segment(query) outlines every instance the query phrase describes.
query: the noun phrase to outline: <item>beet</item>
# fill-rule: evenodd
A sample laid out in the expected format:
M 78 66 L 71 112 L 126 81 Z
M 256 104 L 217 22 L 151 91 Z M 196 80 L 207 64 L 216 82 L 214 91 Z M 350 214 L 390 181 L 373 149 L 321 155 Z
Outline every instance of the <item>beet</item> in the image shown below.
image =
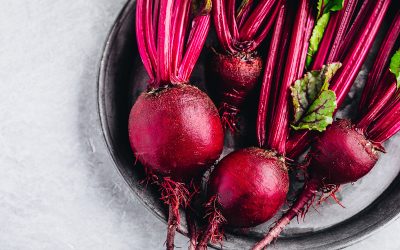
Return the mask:
M 277 238 L 284 228 L 295 217 L 299 215 L 304 216 L 312 204 L 317 193 L 320 190 L 327 192 L 338 202 L 335 193 L 340 185 L 343 184 L 356 181 L 370 172 L 375 165 L 379 157 L 378 148 L 359 131 L 355 127 L 349 120 L 338 120 L 333 123 L 314 143 L 308 157 L 310 160 L 308 168 L 311 178 L 307 179 L 303 189 L 299 196 L 287 212 L 280 218 L 263 239 L 254 246 L 253 250 L 260 250 Z
M 363 109 L 362 117 L 354 124 L 348 120 L 338 120 L 328 127 L 324 133 L 318 137 L 315 133 L 300 133 L 292 137 L 298 142 L 287 143 L 292 152 L 300 153 L 297 147 L 303 147 L 313 142 L 310 153 L 306 157 L 307 161 L 302 165 L 302 169 L 307 171 L 304 187 L 291 207 L 271 228 L 267 235 L 253 247 L 253 250 L 261 250 L 274 241 L 295 216 L 304 217 L 308 210 L 313 204 L 317 193 L 321 191 L 326 193 L 341 205 L 335 194 L 341 184 L 357 181 L 370 172 L 378 160 L 380 151 L 385 152 L 382 144 L 400 130 L 400 100 L 396 86 L 396 81 L 394 73 L 390 78 L 380 77 L 372 74 L 376 78 L 369 80 L 373 83 L 367 84 L 363 94 L 363 103 L 372 103 L 372 107 L 367 105 Z M 368 18 L 367 22 L 364 26 L 362 33 L 355 33 L 355 29 L 350 28 L 347 38 L 359 34 L 353 45 L 349 46 L 349 42 L 341 43 L 343 48 L 350 47 L 348 55 L 343 62 L 344 66 L 334 78 L 331 90 L 336 92 L 337 107 L 341 105 L 363 62 L 386 13 L 392 1 L 380 0 L 378 1 L 364 1 L 368 3 L 360 11 L 352 27 L 360 26 L 362 18 Z M 395 44 L 395 40 L 398 35 L 399 13 L 398 11 L 391 26 L 378 55 L 383 58 L 378 58 L 372 72 L 383 72 L 389 54 L 391 54 Z M 379 83 L 381 91 L 372 91 L 374 86 Z M 369 8 L 371 12 L 369 16 L 364 14 Z M 326 58 L 326 51 L 318 55 Z M 336 56 L 343 54 L 335 51 Z M 395 66 L 398 59 L 394 59 Z M 379 101 L 373 102 L 377 97 Z M 388 68 L 385 73 L 390 73 Z M 323 46 L 325 50 L 329 46 Z
M 313 174 L 323 177 L 325 182 L 331 184 L 342 184 L 356 181 L 367 174 L 375 165 L 379 157 L 377 147 L 364 136 L 363 134 L 356 130 L 354 125 L 348 120 L 338 120 L 331 125 L 317 140 L 313 147 L 310 155 L 311 159 L 310 167 Z
M 155 173 L 171 177 L 176 180 L 185 181 L 201 174 L 217 160 L 222 151 L 224 135 L 217 109 L 207 95 L 194 86 L 180 84 L 172 85 L 153 91 L 142 93 L 132 107 L 129 119 L 129 137 L 132 148 L 138 160 L 147 168 Z
M 329 88 L 336 93 L 337 107 L 341 106 L 345 99 L 364 62 L 373 43 L 390 5 L 391 0 L 385 1 L 365 0 L 352 23 L 347 22 L 355 17 L 350 16 L 354 14 L 352 8 L 357 0 L 348 0 L 349 2 L 344 9 L 339 12 L 344 16 L 340 18 L 340 23 L 333 32 L 340 37 L 333 36 L 333 44 L 330 43 L 332 41 L 322 41 L 321 50 L 329 50 L 329 57 L 325 60 L 321 59 L 327 51 L 320 51 L 316 57 L 317 64 L 328 64 L 334 62 L 340 61 L 342 66 L 332 80 Z M 313 131 L 305 130 L 303 131 L 293 131 L 287 144 L 288 157 L 295 159 L 301 155 L 310 145 L 310 143 L 315 139 L 316 135 Z M 349 30 L 343 39 L 343 30 Z M 325 45 L 329 42 L 331 46 Z
M 208 184 L 208 201 L 205 205 L 208 224 L 199 239 L 197 250 L 206 249 L 209 241 L 216 243 L 222 240 L 222 230 L 223 226 L 245 228 L 258 225 L 273 217 L 285 201 L 289 186 L 289 180 L 287 167 L 285 159 L 285 140 L 281 140 L 280 136 L 275 136 L 264 145 L 260 142 L 266 137 L 265 130 L 258 130 L 258 146 L 262 144 L 263 148 L 252 147 L 238 150 L 225 156 L 218 164 L 211 175 Z M 287 93 L 288 84 L 283 84 L 279 80 L 276 89 L 280 94 L 276 96 L 275 102 L 258 113 L 257 121 L 265 125 L 266 114 L 277 108 L 277 104 L 287 105 L 287 95 L 281 93 Z M 274 30 L 281 30 L 276 34 L 286 34 L 291 28 L 291 21 L 285 21 L 288 15 L 288 6 L 286 1 L 282 1 L 278 9 L 277 19 Z M 287 116 L 282 116 L 278 112 L 270 117 L 281 116 L 280 120 L 270 125 L 280 127 L 274 131 L 280 135 L 286 134 L 289 127 Z M 285 80 L 290 81 L 297 75 L 299 55 L 287 68 L 293 69 Z M 268 85 L 265 81 L 283 74 L 283 72 L 275 72 L 268 69 L 264 74 L 262 87 Z M 269 99 L 270 91 L 261 91 L 259 105 L 263 105 Z M 273 62 L 279 56 L 272 56 L 272 52 L 276 50 L 277 44 L 275 44 L 268 49 Z M 288 48 L 288 43 L 284 43 L 281 48 L 283 56 Z M 307 0 L 303 0 L 304 5 L 301 12 L 307 11 Z M 304 33 L 298 32 L 298 40 L 303 40 Z M 270 68 L 271 60 L 267 60 L 267 68 Z M 278 39 L 274 33 L 273 41 Z M 283 71 L 285 67 L 277 67 Z M 305 19 L 300 23 L 306 23 Z
M 274 153 L 255 147 L 235 151 L 226 156 L 216 167 L 211 175 L 208 187 L 208 194 L 210 198 L 214 196 L 218 197 L 221 213 L 227 221 L 227 224 L 232 227 L 250 227 L 258 225 L 272 218 L 285 201 L 289 185 L 289 181 L 285 161 Z M 242 175 L 246 172 L 246 176 Z
M 211 73 L 214 77 L 216 86 L 215 86 L 219 94 L 219 109 L 224 127 L 235 130 L 237 126 L 237 117 L 240 110 L 247 97 L 254 89 L 259 79 L 262 69 L 263 62 L 261 58 L 253 53 L 241 53 L 233 55 L 227 55 L 214 52 L 211 61 L 211 65 L 210 67 Z
M 374 65 L 372 73 L 363 91 L 362 103 L 370 103 L 361 107 L 362 114 L 358 121 L 354 123 L 348 120 L 338 120 L 328 127 L 325 132 L 316 139 L 307 157 L 308 161 L 302 168 L 309 170 L 303 189 L 291 207 L 271 228 L 267 235 L 253 247 L 253 250 L 260 250 L 273 242 L 296 215 L 304 217 L 315 199 L 316 195 L 319 191 L 325 192 L 341 205 L 335 194 L 341 184 L 357 181 L 372 170 L 379 158 L 379 151 L 384 152 L 382 144 L 400 130 L 400 99 L 396 80 L 394 74 L 389 77 L 390 71 L 388 67 L 385 74 L 380 74 L 388 64 L 388 55 L 392 54 L 398 35 L 400 20 L 399 12 L 397 12 L 378 55 L 377 60 Z M 357 45 L 365 49 L 370 47 L 382 20 L 390 5 L 390 1 L 380 0 L 369 4 L 376 4 L 366 29 L 360 37 L 368 40 L 362 44 L 368 44 L 367 48 L 362 45 Z M 340 72 L 339 77 L 335 78 L 337 82 L 332 89 L 336 91 L 338 107 L 343 101 L 346 93 L 354 80 L 359 67 L 348 68 L 349 62 L 354 62 L 358 60 L 346 59 L 345 64 L 347 69 Z M 312 142 L 314 136 L 307 136 L 307 132 L 295 137 L 301 140 L 307 139 Z M 357 58 L 357 46 L 352 49 L 350 56 Z M 367 50 L 363 50 L 361 58 L 365 58 Z M 378 82 L 380 91 L 374 89 Z M 341 84 L 348 85 L 344 87 L 336 87 Z M 301 146 L 306 144 L 301 142 L 296 144 Z M 349 77 L 348 70 L 353 71 Z M 359 13 L 358 17 L 363 16 Z
M 146 171 L 148 180 L 159 187 L 161 199 L 168 208 L 168 224 L 166 246 L 168 250 L 174 249 L 174 237 L 180 222 L 179 208 L 184 208 L 188 211 L 190 200 L 199 188 L 200 177 L 218 158 L 223 148 L 223 139 L 224 135 L 217 109 L 207 95 L 195 87 L 188 85 L 191 75 L 205 42 L 210 26 L 211 1 L 200 2 L 195 7 L 191 1 L 173 0 L 138 0 L 136 4 L 136 35 L 139 53 L 149 78 L 148 91 L 141 94 L 132 108 L 129 119 L 129 138 L 131 146 L 137 160 L 142 163 Z M 189 231 L 195 233 L 191 224 Z M 193 248 L 196 242 L 190 241 Z M 188 222 L 193 221 L 188 217 Z
M 219 42 L 219 52 L 214 51 L 209 65 L 210 73 L 216 80 L 211 87 L 219 92 L 220 103 L 219 107 L 223 122 L 225 128 L 234 132 L 238 131 L 238 115 L 245 100 L 254 88 L 258 80 L 262 70 L 262 60 L 257 54 L 257 49 L 268 34 L 275 21 L 282 4 L 280 0 L 264 0 L 256 2 L 251 1 L 243 2 L 238 8 L 234 1 L 212 0 L 214 22 L 216 34 Z

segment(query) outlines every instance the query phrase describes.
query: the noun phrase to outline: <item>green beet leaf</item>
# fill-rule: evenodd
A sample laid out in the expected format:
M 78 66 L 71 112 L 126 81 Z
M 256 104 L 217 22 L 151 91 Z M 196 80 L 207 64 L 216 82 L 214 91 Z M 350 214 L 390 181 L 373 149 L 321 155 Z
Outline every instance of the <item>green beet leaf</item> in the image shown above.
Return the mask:
M 210 0 L 196 0 L 192 2 L 192 10 L 195 16 L 202 15 L 206 15 L 210 13 L 212 8 L 212 1 Z
M 296 81 L 292 87 L 291 85 L 291 90 L 294 112 L 294 117 L 291 126 L 296 130 L 304 129 L 324 131 L 328 125 L 332 123 L 333 119 L 332 120 L 333 113 L 336 108 L 336 96 L 334 92 L 328 89 L 330 80 L 341 66 L 341 63 L 334 63 L 322 67 L 323 70 L 307 72 L 304 77 Z
M 324 13 L 332 12 L 334 11 L 338 11 L 342 9 L 344 4 L 344 0 L 325 0 L 325 6 L 323 10 Z
M 397 83 L 397 87 L 399 90 L 400 86 L 400 50 L 397 50 L 391 59 L 390 64 L 390 71 L 395 75 Z
M 309 46 L 307 54 L 306 63 L 306 68 L 308 68 L 311 64 L 314 56 L 318 50 L 320 43 L 322 39 L 327 26 L 330 19 L 331 12 L 338 11 L 343 8 L 344 0 L 319 0 L 317 6 L 318 14 L 316 23 L 313 29 L 312 34 L 309 41 Z
M 312 34 L 309 41 L 309 45 L 307 53 L 306 64 L 306 69 L 310 66 L 313 59 L 313 57 L 318 50 L 319 46 L 324 34 L 324 32 L 329 21 L 330 17 L 330 13 L 325 13 L 318 19 L 316 24 L 313 29 Z
M 296 130 L 305 129 L 312 130 L 316 130 L 320 132 L 324 131 L 328 125 L 332 124 L 333 120 L 333 114 L 337 106 L 336 101 L 336 97 L 335 93 L 331 90 L 323 90 L 320 94 L 316 100 L 312 104 L 299 123 L 295 125 L 292 125 L 292 128 Z

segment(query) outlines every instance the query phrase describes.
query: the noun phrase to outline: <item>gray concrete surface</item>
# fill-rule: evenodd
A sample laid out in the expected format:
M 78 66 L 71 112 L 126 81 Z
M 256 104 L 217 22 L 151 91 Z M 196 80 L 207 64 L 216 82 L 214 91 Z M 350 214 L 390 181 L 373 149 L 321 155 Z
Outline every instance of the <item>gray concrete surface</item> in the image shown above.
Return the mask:
M 164 225 L 142 206 L 129 190 L 115 169 L 103 142 L 96 110 L 96 80 L 100 57 L 107 34 L 125 0 L 76 0 L 72 1 L 58 0 L 0 0 L 0 143 L 1 147 L 0 154 L 0 250 L 49 249 L 163 249 L 164 237 Z M 396 221 L 371 237 L 349 248 L 354 249 L 400 249 L 400 221 Z M 183 236 L 178 236 L 177 245 L 186 249 L 187 241 Z

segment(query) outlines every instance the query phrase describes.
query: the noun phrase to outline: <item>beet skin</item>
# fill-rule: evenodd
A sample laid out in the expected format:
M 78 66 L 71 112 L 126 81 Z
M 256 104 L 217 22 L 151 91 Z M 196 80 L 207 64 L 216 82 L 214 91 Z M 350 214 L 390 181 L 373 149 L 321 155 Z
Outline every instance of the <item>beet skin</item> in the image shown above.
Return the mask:
M 263 63 L 261 57 L 252 54 L 242 53 L 231 55 L 220 54 L 214 51 L 211 61 L 210 69 L 212 74 L 215 78 L 215 82 L 219 97 L 219 107 L 223 120 L 227 118 L 228 125 L 235 126 L 235 119 L 241 108 L 245 100 L 255 87 L 262 71 Z
M 320 177 L 323 182 L 327 184 L 342 184 L 356 181 L 368 173 L 373 168 L 377 161 L 379 156 L 376 148 L 361 132 L 357 131 L 350 121 L 346 120 L 338 120 L 331 125 L 327 129 L 317 140 L 314 144 L 311 153 L 311 171 L 315 174 Z
M 154 173 L 171 177 L 175 180 L 186 181 L 200 175 L 218 159 L 222 151 L 224 135 L 218 111 L 209 97 L 197 88 L 186 84 L 168 85 L 170 86 L 153 91 L 145 92 L 140 95 L 131 110 L 129 121 L 129 137 L 131 146 L 137 158 L 146 168 Z
M 225 218 L 229 226 L 236 227 L 250 227 L 258 225 L 273 217 L 286 200 L 286 195 L 288 191 L 289 181 L 287 170 L 284 161 L 280 159 L 274 154 L 268 151 L 258 148 L 253 147 L 232 152 L 220 161 L 211 175 L 208 187 L 208 195 L 211 197 L 217 197 L 220 207 L 220 211 Z

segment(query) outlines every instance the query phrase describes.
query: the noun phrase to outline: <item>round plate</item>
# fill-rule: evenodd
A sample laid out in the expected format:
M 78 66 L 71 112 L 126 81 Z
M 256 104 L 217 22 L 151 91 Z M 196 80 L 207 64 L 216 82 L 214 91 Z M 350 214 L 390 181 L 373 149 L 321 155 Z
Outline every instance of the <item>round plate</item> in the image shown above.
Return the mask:
M 317 205 L 307 213 L 305 220 L 300 223 L 292 222 L 279 239 L 273 246 L 274 249 L 339 249 L 352 244 L 366 237 L 376 230 L 397 217 L 400 211 L 400 184 L 399 180 L 400 160 L 400 137 L 396 136 L 386 145 L 388 153 L 383 155 L 374 170 L 361 180 L 356 183 L 343 186 L 339 195 L 345 209 L 332 201 Z M 117 19 L 107 40 L 100 68 L 98 94 L 99 112 L 106 143 L 118 169 L 132 190 L 136 194 L 146 207 L 152 211 L 160 220 L 166 221 L 165 214 L 166 210 L 160 201 L 157 190 L 150 186 L 143 185 L 144 174 L 140 165 L 136 165 L 128 141 L 127 127 L 129 111 L 137 96 L 146 88 L 147 76 L 143 68 L 137 49 L 135 34 L 135 0 L 128 2 Z M 226 240 L 223 244 L 224 249 L 248 249 L 265 233 L 276 218 L 255 228 L 243 230 L 228 230 Z M 371 64 L 372 57 L 370 56 L 349 96 L 350 96 L 339 115 L 344 116 L 355 113 L 356 101 L 359 96 L 359 90 L 366 77 L 365 69 Z M 205 83 L 204 65 L 206 56 L 202 55 L 194 71 L 191 81 L 195 83 Z M 223 154 L 233 150 L 228 144 L 228 140 Z M 186 233 L 185 224 L 178 231 Z M 200 88 L 204 90 L 205 86 L 198 84 Z

